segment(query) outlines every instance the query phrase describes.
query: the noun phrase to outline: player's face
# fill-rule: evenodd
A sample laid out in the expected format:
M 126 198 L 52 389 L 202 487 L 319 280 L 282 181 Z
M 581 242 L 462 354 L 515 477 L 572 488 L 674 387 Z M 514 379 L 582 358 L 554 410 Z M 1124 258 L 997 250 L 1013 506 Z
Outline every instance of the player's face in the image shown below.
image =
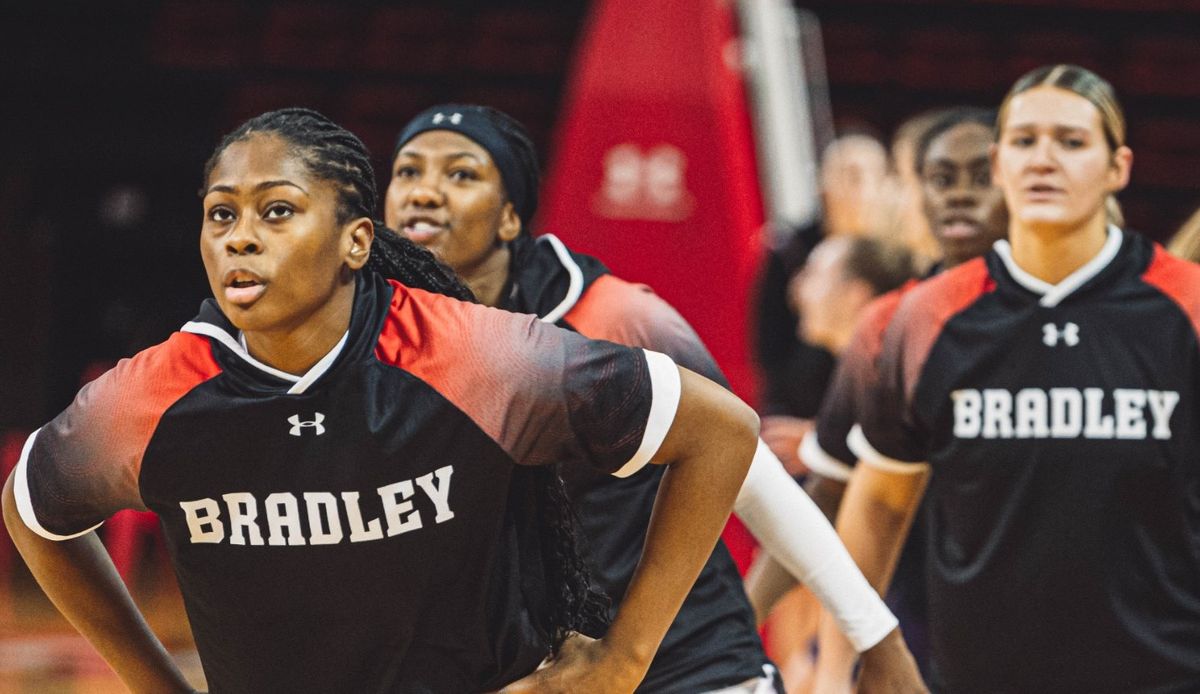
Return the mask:
M 820 243 L 811 253 L 802 270 L 792 281 L 789 290 L 800 315 L 799 331 L 801 339 L 836 353 L 843 347 L 843 340 L 852 330 L 858 312 L 870 298 L 870 290 L 861 282 L 850 277 L 846 270 L 846 262 L 850 248 L 850 241 L 843 237 L 836 237 Z
M 981 124 L 968 122 L 950 128 L 931 141 L 925 155 L 921 180 L 924 209 L 932 231 L 948 265 L 955 265 L 986 252 L 994 241 L 1005 236 L 1007 229 L 1007 212 L 1001 190 L 992 184 L 988 152 L 992 136 L 991 129 Z
M 302 161 L 289 152 L 289 144 L 277 135 L 259 134 L 228 146 L 219 158 L 209 178 L 203 200 L 204 218 L 199 242 L 210 287 L 222 311 L 236 327 L 247 332 L 293 331 L 323 312 L 333 310 L 335 295 L 353 294 L 353 271 L 365 264 L 372 236 L 370 221 L 363 218 L 339 225 L 336 218 L 337 196 L 333 184 L 312 176 Z
M 1112 152 L 1105 138 L 1099 110 L 1087 99 L 1067 90 L 1042 85 L 1011 98 L 998 142 L 993 148 L 993 178 L 1002 189 L 1013 221 L 1023 227 L 1063 231 L 1076 228 L 1104 215 L 1104 203 L 1106 196 L 1123 188 L 1127 184 L 1132 155 L 1126 146 Z
M 507 202 L 500 173 L 487 150 L 466 136 L 452 131 L 434 130 L 419 134 L 403 146 L 393 162 L 391 179 L 385 199 L 385 223 L 411 240 L 429 249 L 461 275 L 468 276 L 520 232 L 520 222 L 511 204 Z

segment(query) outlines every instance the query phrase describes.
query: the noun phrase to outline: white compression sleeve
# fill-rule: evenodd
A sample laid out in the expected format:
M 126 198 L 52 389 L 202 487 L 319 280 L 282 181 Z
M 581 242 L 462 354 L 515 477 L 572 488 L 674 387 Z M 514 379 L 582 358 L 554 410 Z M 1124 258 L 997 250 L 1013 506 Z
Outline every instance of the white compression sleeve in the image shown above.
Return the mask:
M 735 503 L 734 511 L 769 554 L 813 592 L 857 651 L 861 653 L 875 645 L 898 625 L 898 621 L 859 570 L 830 524 L 812 500 L 792 479 L 765 443 L 760 440 L 751 466 Z

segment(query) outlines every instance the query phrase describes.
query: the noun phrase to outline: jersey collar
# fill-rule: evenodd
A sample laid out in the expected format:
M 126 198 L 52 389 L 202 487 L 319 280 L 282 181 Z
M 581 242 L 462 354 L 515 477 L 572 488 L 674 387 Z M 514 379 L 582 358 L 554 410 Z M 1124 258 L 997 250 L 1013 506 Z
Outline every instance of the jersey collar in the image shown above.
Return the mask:
M 514 252 L 511 267 L 511 289 L 500 307 L 514 312 L 535 314 L 543 322 L 554 324 L 563 319 L 575 306 L 590 284 L 608 271 L 598 260 L 585 255 L 573 253 L 553 234 L 544 234 L 535 240 L 523 239 Z
M 181 327 L 181 331 L 205 336 L 214 340 L 241 365 L 243 373 L 267 375 L 271 391 L 286 386 L 286 394 L 303 394 L 335 365 L 349 344 L 355 345 L 351 351 L 356 352 L 373 347 L 372 329 L 377 333 L 378 326 L 371 327 L 380 320 L 374 309 L 381 300 L 385 308 L 390 299 L 390 287 L 385 287 L 387 296 L 376 296 L 381 293 L 378 285 L 382 280 L 364 277 L 360 272 L 356 285 L 350 326 L 335 346 L 302 375 L 294 375 L 275 368 L 256 359 L 249 353 L 243 335 L 221 312 L 212 298 L 205 301 L 198 316 Z M 351 338 L 361 334 L 369 344 L 362 348 L 359 343 L 365 341 Z
M 1013 258 L 1011 246 L 1008 241 L 1003 239 L 996 241 L 993 248 L 1013 280 L 1026 289 L 1041 296 L 1039 304 L 1045 307 L 1054 307 L 1089 281 L 1110 265 L 1119 253 L 1124 238 L 1120 228 L 1110 224 L 1106 241 L 1096 256 L 1056 284 L 1051 284 L 1032 275 L 1019 267 Z

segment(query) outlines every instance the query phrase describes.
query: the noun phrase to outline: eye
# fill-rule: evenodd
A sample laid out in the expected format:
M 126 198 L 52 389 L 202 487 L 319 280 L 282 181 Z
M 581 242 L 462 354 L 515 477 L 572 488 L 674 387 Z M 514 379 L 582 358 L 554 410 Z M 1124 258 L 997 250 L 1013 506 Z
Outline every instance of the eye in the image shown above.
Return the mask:
M 456 169 L 450 172 L 449 178 L 455 182 L 472 181 L 481 179 L 477 172 L 469 169 Z
M 952 176 L 944 172 L 937 172 L 929 174 L 926 179 L 929 184 L 935 188 L 940 190 L 948 188 L 953 185 L 953 180 Z
M 293 210 L 291 206 L 284 203 L 275 202 L 269 205 L 264 212 L 263 216 L 265 219 L 272 220 L 286 219 L 292 216 Z
M 211 221 L 219 223 L 225 223 L 233 221 L 235 217 L 234 213 L 229 208 L 222 206 L 213 206 L 208 212 L 206 216 Z
M 394 177 L 397 178 L 410 178 L 418 176 L 419 172 L 415 167 L 407 165 L 401 165 L 395 170 Z
M 984 170 L 974 172 L 972 179 L 972 184 L 977 187 L 984 188 L 990 188 L 992 184 L 990 171 Z
M 1030 135 L 1017 135 L 1010 138 L 1009 144 L 1016 147 L 1031 147 L 1035 142 L 1035 138 Z
M 1062 139 L 1063 146 L 1068 149 L 1079 149 L 1085 146 L 1086 142 L 1082 138 L 1069 136 Z

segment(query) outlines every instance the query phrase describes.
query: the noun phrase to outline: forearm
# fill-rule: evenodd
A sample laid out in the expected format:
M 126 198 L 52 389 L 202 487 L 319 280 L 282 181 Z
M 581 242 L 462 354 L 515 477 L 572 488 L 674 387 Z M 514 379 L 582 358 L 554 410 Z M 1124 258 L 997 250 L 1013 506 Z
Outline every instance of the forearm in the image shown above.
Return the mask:
M 846 548 L 866 579 L 879 595 L 885 595 L 928 477 L 928 466 L 914 465 L 902 470 L 883 469 L 863 461 L 856 468 L 847 487 L 837 518 L 837 530 Z M 850 676 L 856 656 L 855 650 L 829 616 L 824 616 L 819 629 L 818 681 L 845 682 Z
M 3 489 L 3 512 L 6 528 L 29 568 L 47 595 L 67 619 L 98 651 L 133 692 L 192 692 L 190 687 L 138 610 L 95 532 L 70 540 L 55 542 L 42 538 L 28 528 L 17 513 L 11 476 Z
M 757 433 L 757 420 L 752 410 L 718 386 L 687 372 L 683 372 L 683 394 L 673 427 L 661 449 L 661 459 L 672 462 L 660 481 L 642 556 L 605 641 L 631 661 L 647 667 L 718 540 L 753 455 Z
M 859 652 L 870 648 L 896 627 L 896 620 L 861 574 L 832 527 L 813 501 L 791 479 L 765 445 L 760 442 L 751 467 L 738 496 L 735 511 L 767 552 L 796 578 L 807 586 L 830 613 Z
M 902 548 L 917 510 L 928 479 L 928 465 L 911 464 L 902 469 L 882 468 L 864 461 L 857 468 L 847 488 L 837 519 L 837 531 L 850 554 L 872 586 L 882 595 L 886 593 Z

